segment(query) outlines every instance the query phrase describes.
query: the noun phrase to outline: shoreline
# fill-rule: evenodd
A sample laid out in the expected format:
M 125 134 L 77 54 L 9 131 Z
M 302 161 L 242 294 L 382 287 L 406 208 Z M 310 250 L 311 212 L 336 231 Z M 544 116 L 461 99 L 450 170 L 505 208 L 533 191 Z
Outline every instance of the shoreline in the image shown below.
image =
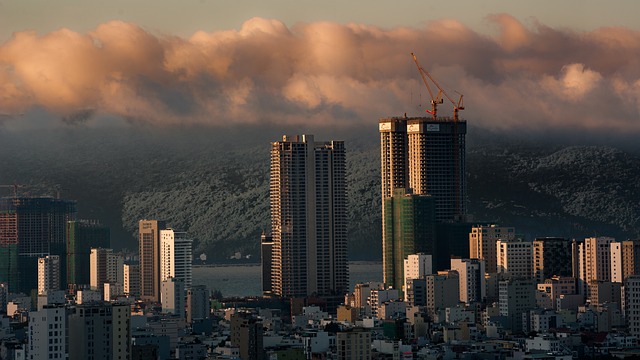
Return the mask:
M 237 263 L 232 263 L 198 264 L 192 264 L 192 268 L 208 268 L 229 267 L 237 267 L 235 266 L 252 267 L 259 266 L 262 264 L 259 262 L 239 262 Z M 374 265 L 378 264 L 382 265 L 382 261 L 374 260 L 367 260 L 363 261 L 359 260 L 357 261 L 349 261 L 349 265 L 353 264 L 356 265 Z

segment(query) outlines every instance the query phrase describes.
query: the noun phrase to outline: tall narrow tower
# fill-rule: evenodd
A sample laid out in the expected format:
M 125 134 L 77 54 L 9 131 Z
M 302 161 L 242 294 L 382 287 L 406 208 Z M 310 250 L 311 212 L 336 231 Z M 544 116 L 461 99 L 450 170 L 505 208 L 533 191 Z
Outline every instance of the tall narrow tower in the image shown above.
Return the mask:
M 456 120 L 449 118 L 403 117 L 405 118 L 387 118 L 379 120 L 379 127 L 381 143 L 381 163 L 383 239 L 389 238 L 386 227 L 388 215 L 384 206 L 384 200 L 394 195 L 394 189 L 409 188 L 416 195 L 431 195 L 435 200 L 435 220 L 442 223 L 458 221 L 467 213 L 466 205 L 467 189 L 465 173 L 466 145 L 466 121 Z M 383 240 L 383 265 L 385 269 L 394 267 L 388 263 L 395 260 L 387 258 L 389 244 Z M 392 280 L 385 277 L 385 282 L 389 284 Z
M 270 199 L 273 247 L 272 252 L 272 290 L 275 295 L 286 297 L 306 297 L 313 294 L 320 296 L 343 295 L 348 289 L 348 267 L 347 258 L 346 219 L 345 151 L 343 141 L 314 142 L 312 135 L 303 135 L 291 138 L 284 136 L 282 141 L 273 142 L 271 149 Z
M 156 220 L 139 220 L 139 253 L 140 291 L 141 299 L 148 300 L 156 302 L 160 302 L 161 283 L 160 276 L 160 230 L 165 229 L 165 222 Z

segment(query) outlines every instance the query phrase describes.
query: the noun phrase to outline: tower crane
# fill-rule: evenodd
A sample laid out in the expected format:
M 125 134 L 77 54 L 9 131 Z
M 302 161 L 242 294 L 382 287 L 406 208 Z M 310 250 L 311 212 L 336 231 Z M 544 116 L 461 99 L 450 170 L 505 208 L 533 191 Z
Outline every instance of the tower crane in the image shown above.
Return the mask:
M 428 112 L 433 116 L 434 120 L 437 119 L 437 104 L 442 104 L 444 99 L 442 97 L 443 94 L 453 105 L 453 118 L 456 123 L 458 120 L 458 115 L 459 111 L 465 109 L 463 101 L 463 95 L 457 92 L 460 96 L 457 102 L 453 100 L 431 75 L 431 74 L 422 67 L 418 61 L 416 56 L 413 52 L 411 54 L 414 60 L 425 85 L 426 86 L 431 98 L 432 110 Z M 427 80 L 427 77 L 438 89 L 438 94 L 434 97 L 430 86 Z
M 425 110 L 433 116 L 434 120 L 437 119 L 437 104 L 443 104 L 442 91 L 435 81 L 431 76 L 419 63 L 417 58 L 414 53 L 411 53 L 412 56 L 424 83 L 427 89 L 431 99 L 431 110 Z M 437 86 L 439 90 L 436 96 L 434 96 L 431 87 L 428 82 L 427 77 Z

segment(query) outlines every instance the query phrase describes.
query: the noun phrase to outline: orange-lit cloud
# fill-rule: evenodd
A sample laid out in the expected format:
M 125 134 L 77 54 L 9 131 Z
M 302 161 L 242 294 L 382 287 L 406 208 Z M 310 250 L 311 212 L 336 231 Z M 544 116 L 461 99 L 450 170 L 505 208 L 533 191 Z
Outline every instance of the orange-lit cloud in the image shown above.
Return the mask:
M 247 20 L 239 31 L 197 32 L 187 39 L 151 33 L 133 24 L 115 21 L 100 25 L 94 31 L 84 34 L 64 29 L 43 35 L 30 32 L 17 33 L 0 47 L 0 113 L 24 113 L 37 106 L 72 124 L 98 114 L 161 124 L 200 123 L 314 123 L 331 125 L 375 122 L 379 117 L 424 114 L 427 93 L 409 54 L 414 51 L 423 65 L 453 94 L 453 89 L 464 93 L 466 109 L 462 115 L 477 125 L 496 128 L 554 126 L 640 130 L 640 33 L 624 28 L 603 28 L 588 32 L 555 29 L 538 23 L 527 26 L 505 13 L 488 17 L 499 29 L 495 36 L 480 34 L 454 20 L 440 20 L 422 28 L 402 28 L 386 29 L 360 24 L 343 25 L 327 22 L 301 23 L 289 28 L 279 21 L 257 18 Z M 450 113 L 450 105 L 445 104 L 440 113 Z

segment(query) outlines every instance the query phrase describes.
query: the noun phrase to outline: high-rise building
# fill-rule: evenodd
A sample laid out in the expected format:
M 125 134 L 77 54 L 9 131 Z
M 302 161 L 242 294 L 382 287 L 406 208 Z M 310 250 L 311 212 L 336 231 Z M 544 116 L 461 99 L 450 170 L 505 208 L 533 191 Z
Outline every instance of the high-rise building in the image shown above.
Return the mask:
M 485 268 L 488 273 L 497 273 L 497 242 L 499 239 L 506 240 L 511 240 L 515 239 L 515 229 L 512 227 L 501 227 L 493 224 L 491 225 L 479 225 L 472 228 L 469 238 L 470 258 L 485 259 Z
M 195 320 L 209 318 L 211 307 L 209 295 L 209 291 L 205 285 L 197 285 L 192 287 L 187 291 L 186 312 L 187 323 L 191 323 Z
M 451 270 L 457 271 L 459 275 L 459 289 L 460 301 L 467 304 L 474 303 L 479 303 L 485 300 L 486 294 L 485 264 L 483 259 L 472 259 L 450 258 L 450 266 Z
M 67 352 L 67 317 L 65 307 L 61 306 L 46 306 L 38 311 L 29 312 L 28 351 L 29 359 L 35 360 L 42 359 L 65 359 Z
M 123 290 L 125 295 L 129 295 L 138 297 L 140 294 L 140 279 L 139 264 L 125 263 L 123 266 L 123 270 L 124 279 Z
M 175 231 L 171 229 L 160 230 L 160 240 L 161 244 L 160 249 L 160 279 L 163 281 L 172 278 L 180 279 L 187 290 L 191 287 L 192 279 L 192 261 L 193 257 L 192 248 L 193 240 L 187 237 L 187 233 Z
M 282 141 L 272 142 L 271 147 L 270 201 L 273 246 L 272 253 L 272 290 L 275 295 L 286 297 L 305 297 L 315 294 L 320 297 L 343 296 L 348 290 L 348 272 L 346 226 L 347 222 L 346 200 L 345 150 L 343 141 L 315 142 L 311 134 L 292 137 L 284 136 Z
M 388 221 L 385 199 L 392 197 L 396 189 L 411 189 L 412 193 L 418 195 L 432 195 L 435 201 L 435 221 L 442 223 L 452 223 L 464 220 L 466 213 L 467 188 L 465 174 L 466 142 L 466 121 L 455 121 L 449 118 L 440 118 L 436 120 L 422 117 L 406 118 L 388 118 L 379 120 L 379 127 L 381 146 L 381 175 L 382 197 L 383 269 L 389 269 L 394 266 L 387 264 L 395 261 L 391 254 L 384 250 L 390 248 L 384 235 L 390 233 L 386 228 Z M 434 255 L 434 265 L 437 270 L 446 265 L 446 261 L 453 253 L 444 253 L 453 251 L 457 255 L 467 255 L 466 251 L 462 254 L 458 244 L 435 246 L 435 250 L 440 252 Z M 388 276 L 392 276 L 385 270 L 384 281 L 388 283 L 393 282 Z
M 103 287 L 105 283 L 117 284 L 121 287 L 124 282 L 124 259 L 122 254 L 114 253 L 113 249 L 93 248 L 90 251 L 90 286 L 92 290 L 103 292 Z
M 414 279 L 421 279 L 425 276 L 433 273 L 432 256 L 427 254 L 409 254 L 404 261 L 404 284 L 403 289 L 405 297 L 404 296 L 405 302 L 408 302 L 407 292 L 408 286 L 408 282 Z
M 632 336 L 640 336 L 640 275 L 631 275 L 624 280 L 624 313 L 628 331 Z
M 156 220 L 139 220 L 139 259 L 140 281 L 140 296 L 142 300 L 147 300 L 155 302 L 160 302 L 161 285 L 160 270 L 160 230 L 167 228 L 165 222 Z
M 419 253 L 435 256 L 436 247 L 435 230 L 435 202 L 432 196 L 426 195 L 415 195 L 405 189 L 401 188 L 393 190 L 393 196 L 385 199 L 384 204 L 385 211 L 383 240 L 384 265 L 384 279 L 386 285 L 401 290 L 404 285 L 404 262 L 408 255 Z
M 110 228 L 95 221 L 81 220 L 67 222 L 66 242 L 67 250 L 66 254 L 67 262 L 67 283 L 71 290 L 75 290 L 81 286 L 90 284 L 90 256 L 91 248 L 110 248 Z
M 7 282 L 11 292 L 19 292 L 30 293 L 32 289 L 37 289 L 37 266 L 38 258 L 48 255 L 60 255 L 61 287 L 66 288 L 66 221 L 76 220 L 76 202 L 66 200 L 50 198 L 34 198 L 14 197 L 14 198 L 0 198 L 0 282 Z
M 60 290 L 60 257 L 57 255 L 49 255 L 38 259 L 38 294 L 45 294 L 48 292 Z
M 539 284 L 554 276 L 572 276 L 571 242 L 569 239 L 554 237 L 539 237 L 534 239 L 533 244 L 533 275 Z
M 496 243 L 497 264 L 497 273 L 505 273 L 511 276 L 520 277 L 531 277 L 533 266 L 532 242 L 520 239 L 508 240 L 499 239 Z
M 262 272 L 261 276 L 262 284 L 262 288 L 263 294 L 267 295 L 272 293 L 272 279 L 271 275 L 272 269 L 272 258 L 273 240 L 271 236 L 264 233 L 261 234 L 261 268 Z
M 455 271 L 440 271 L 436 274 L 431 274 L 426 276 L 426 282 L 427 293 L 426 307 L 428 312 L 432 317 L 436 314 L 438 310 L 444 309 L 448 307 L 456 306 L 459 302 L 459 274 Z
M 523 314 L 528 312 L 536 307 L 536 283 L 534 279 L 530 278 L 512 278 L 499 281 L 499 314 L 507 318 L 506 328 L 514 332 L 518 332 L 523 331 Z
M 382 199 L 390 197 L 396 188 L 411 188 L 415 194 L 429 194 L 436 198 L 436 220 L 444 222 L 448 222 L 460 219 L 466 212 L 466 181 L 465 174 L 466 142 L 466 121 L 455 121 L 449 118 L 437 118 L 413 117 L 411 118 L 388 118 L 379 120 L 379 128 L 381 139 Z
M 184 283 L 181 279 L 173 278 L 169 278 L 162 281 L 161 286 L 161 299 L 162 311 L 165 313 L 170 313 L 178 316 L 183 319 L 185 316 L 185 288 Z
M 611 259 L 610 248 L 615 239 L 610 237 L 593 237 L 591 238 L 585 238 L 584 241 L 578 244 L 578 261 L 579 265 L 578 284 L 578 291 L 586 297 L 589 298 L 588 289 L 588 284 L 594 281 L 610 281 L 611 271 Z
M 69 327 L 69 360 L 95 358 L 96 354 L 101 354 L 102 358 L 108 359 L 112 357 L 112 306 L 106 303 L 95 302 L 91 303 L 78 305 L 72 309 L 68 319 Z
M 634 275 L 640 275 L 640 240 L 626 240 L 628 241 L 614 242 L 610 244 L 611 258 L 611 281 L 622 283 L 627 276 Z
M 114 303 L 112 306 L 112 336 L 113 360 L 121 360 L 131 359 L 131 309 L 129 304 L 122 304 Z

